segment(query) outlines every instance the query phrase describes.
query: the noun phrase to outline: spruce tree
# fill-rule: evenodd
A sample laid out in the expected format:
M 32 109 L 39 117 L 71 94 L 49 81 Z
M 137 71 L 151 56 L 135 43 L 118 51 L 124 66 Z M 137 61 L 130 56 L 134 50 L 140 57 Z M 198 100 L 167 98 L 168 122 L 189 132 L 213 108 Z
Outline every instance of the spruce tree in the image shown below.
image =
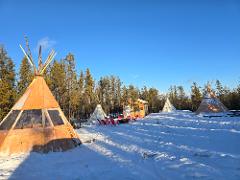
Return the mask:
M 49 86 L 56 99 L 64 110 L 65 110 L 65 106 L 66 90 L 66 86 L 64 82 L 65 82 L 66 78 L 65 67 L 63 62 L 57 62 L 55 59 L 54 61 L 50 71 L 50 77 L 49 82 L 50 80 L 50 86 Z
M 216 80 L 216 96 L 221 100 L 219 101 L 224 101 L 224 93 L 223 90 L 224 92 L 223 87 L 220 81 L 218 80 Z
M 164 105 L 162 105 L 163 103 L 161 99 L 160 100 L 160 95 L 158 90 L 155 88 L 150 88 L 148 92 L 148 101 L 147 99 L 149 106 L 149 112 L 151 113 L 155 113 L 160 112 L 158 111 L 163 108 L 160 108 Z
M 68 111 L 67 113 L 69 120 L 75 116 L 77 111 L 78 103 L 78 87 L 76 70 L 75 65 L 75 59 L 73 54 L 69 53 L 66 57 L 65 60 L 66 66 L 66 76 L 67 92 L 67 101 Z
M 116 104 L 116 93 L 115 89 L 116 91 L 115 86 L 115 80 L 116 80 L 114 76 L 110 76 L 110 90 L 109 88 L 110 92 L 110 99 L 109 104 L 110 102 L 110 107 L 112 109 L 110 109 L 112 113 L 114 110 L 114 108 Z
M 99 99 L 99 101 L 101 104 L 103 108 L 107 114 L 110 113 L 111 109 L 112 109 L 111 104 L 112 103 L 108 103 L 111 101 L 110 82 L 110 80 L 108 76 L 104 76 L 106 77 L 101 77 L 98 83 L 97 91 L 97 95 Z
M 22 60 L 20 67 L 19 75 L 18 88 L 17 86 L 18 92 L 18 93 L 19 98 L 24 92 L 31 82 L 34 76 L 33 77 L 33 72 L 31 66 L 28 61 L 26 57 L 25 56 Z
M 115 98 L 115 108 L 117 112 L 121 112 L 122 111 L 121 100 L 121 89 L 122 83 L 119 77 L 116 77 L 115 88 L 116 90 L 115 91 L 116 95 L 115 93 L 116 97 Z
M 200 88 L 195 81 L 194 83 L 193 81 L 193 85 L 191 87 L 191 96 L 192 110 L 195 111 L 197 110 L 201 102 L 202 97 L 201 93 Z
M 132 107 L 134 111 L 138 111 L 139 109 L 138 105 L 136 103 L 139 98 L 139 92 L 138 88 L 134 87 L 133 85 L 129 85 L 128 89 L 129 99 L 130 106 Z
M 184 90 L 183 86 L 178 86 L 177 89 L 177 95 L 178 93 L 177 102 L 177 109 L 187 109 L 188 107 L 188 99 Z
M 85 81 L 84 90 L 85 88 L 84 97 L 84 101 L 86 104 L 85 103 L 85 107 L 86 105 L 85 110 L 87 117 L 89 117 L 96 105 L 94 91 L 94 81 L 90 72 L 90 70 L 91 69 L 87 68 L 85 76 Z
M 174 86 L 170 86 L 168 96 L 169 94 L 169 99 L 174 106 L 177 107 L 178 107 L 178 92 L 177 87 L 175 84 Z
M 16 94 L 15 75 L 15 66 L 12 60 L 8 57 L 7 53 L 3 47 L 4 46 L 0 46 L 0 121 L 3 119 L 10 110 L 14 104 L 15 102 L 16 96 L 17 92 Z
M 84 75 L 82 70 L 80 73 L 80 76 L 78 82 L 78 109 L 77 114 L 78 118 L 84 118 L 85 112 L 84 103 L 83 105 L 84 100 L 83 102 L 84 88 Z
M 129 93 L 127 87 L 124 85 L 122 89 L 122 96 L 121 101 L 123 106 L 129 105 L 128 104 Z
M 148 101 L 148 90 L 146 86 L 144 86 L 141 90 L 140 94 L 140 98 L 144 100 Z

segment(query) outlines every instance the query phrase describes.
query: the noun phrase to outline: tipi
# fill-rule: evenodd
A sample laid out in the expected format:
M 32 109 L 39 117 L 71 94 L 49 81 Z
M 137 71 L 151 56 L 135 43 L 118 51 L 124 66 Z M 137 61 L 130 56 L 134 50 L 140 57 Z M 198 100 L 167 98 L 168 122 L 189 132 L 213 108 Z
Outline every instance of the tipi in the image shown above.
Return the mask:
M 27 54 L 20 45 L 25 55 L 34 69 L 35 75 L 34 79 L 23 95 L 12 108 L 8 114 L 0 124 L 0 154 L 8 154 L 23 153 L 31 151 L 46 153 L 50 151 L 64 151 L 75 147 L 81 143 L 79 138 L 61 110 L 59 105 L 47 85 L 42 75 L 47 66 L 50 64 L 55 55 L 54 50 L 50 53 L 44 65 L 41 62 L 41 46 L 39 52 L 39 66 L 37 70 L 32 59 L 30 51 Z
M 169 99 L 170 98 L 167 98 L 163 108 L 162 111 L 163 112 L 171 112 L 176 110 L 176 109 L 171 103 Z
M 106 115 L 102 108 L 101 104 L 98 104 L 95 109 L 93 113 L 91 114 L 90 119 L 92 121 L 102 120 L 105 119 Z
M 206 94 L 203 98 L 199 107 L 196 112 L 196 114 L 205 113 L 223 113 L 228 112 L 228 110 L 224 105 L 224 104 L 220 102 L 220 100 L 216 97 L 215 93 L 212 92 L 211 89 L 210 85 L 208 85 Z

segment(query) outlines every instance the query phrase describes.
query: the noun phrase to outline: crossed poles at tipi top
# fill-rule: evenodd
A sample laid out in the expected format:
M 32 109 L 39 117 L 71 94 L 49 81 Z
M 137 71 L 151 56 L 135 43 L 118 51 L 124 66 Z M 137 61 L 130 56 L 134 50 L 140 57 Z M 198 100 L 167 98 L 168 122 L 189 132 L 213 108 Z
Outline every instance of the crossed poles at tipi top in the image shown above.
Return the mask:
M 46 63 L 42 64 L 42 51 L 41 44 L 39 48 L 38 61 L 38 69 L 36 66 L 32 57 L 32 56 L 29 45 L 27 37 L 25 36 L 26 45 L 28 50 L 28 52 L 26 52 L 22 46 L 20 45 L 22 44 L 19 45 L 24 54 L 33 68 L 34 70 L 34 74 L 37 75 L 43 75 L 43 74 L 45 70 L 52 61 L 56 55 L 57 53 L 53 50 L 51 50 L 51 51 L 47 57 L 45 62 Z

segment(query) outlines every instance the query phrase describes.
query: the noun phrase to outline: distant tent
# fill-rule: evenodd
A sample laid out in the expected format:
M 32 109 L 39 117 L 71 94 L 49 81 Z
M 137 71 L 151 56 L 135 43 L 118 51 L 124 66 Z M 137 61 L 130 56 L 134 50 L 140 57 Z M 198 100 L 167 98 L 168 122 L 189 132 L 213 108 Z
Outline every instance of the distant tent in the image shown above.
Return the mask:
M 98 104 L 95 109 L 93 113 L 91 114 L 90 119 L 92 121 L 102 120 L 105 119 L 106 115 L 102 108 L 103 107 L 99 104 Z
M 163 108 L 162 111 L 163 112 L 172 112 L 176 110 L 176 109 L 171 103 L 169 99 L 167 98 Z
M 132 110 L 130 106 L 128 105 L 124 107 L 123 112 L 124 118 L 132 117 L 131 116 L 131 114 Z
M 210 86 L 208 86 L 206 94 L 202 100 L 202 101 L 200 105 L 196 112 L 196 114 L 205 113 L 221 113 L 228 112 L 228 110 L 224 105 L 224 104 L 220 102 L 220 101 L 211 90 Z
M 6 117 L 0 123 L 0 154 L 6 154 L 8 155 L 18 153 L 23 153 L 32 151 L 46 153 L 50 151 L 64 151 L 75 147 L 81 143 L 79 138 L 61 110 L 59 105 L 47 85 L 42 75 L 45 69 L 54 57 L 54 51 L 49 55 L 44 65 L 41 64 L 37 70 L 30 55 L 23 50 L 27 58 L 34 67 L 35 77 L 23 95 L 12 108 Z M 39 61 L 41 63 L 40 58 Z
M 139 118 L 144 118 L 148 113 L 148 102 L 142 99 L 138 99 L 134 101 L 133 102 L 131 98 L 128 99 L 128 104 L 124 105 L 123 108 L 123 114 L 124 118 L 134 118 L 132 119 Z

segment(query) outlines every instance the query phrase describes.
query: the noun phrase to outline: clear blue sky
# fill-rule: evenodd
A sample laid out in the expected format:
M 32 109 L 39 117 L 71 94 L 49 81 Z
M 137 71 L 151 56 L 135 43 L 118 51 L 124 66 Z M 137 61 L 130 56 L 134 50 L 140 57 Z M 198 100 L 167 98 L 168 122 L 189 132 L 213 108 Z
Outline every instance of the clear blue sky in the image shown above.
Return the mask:
M 32 49 L 36 48 L 39 41 L 44 42 L 47 49 L 53 48 L 58 52 L 57 59 L 63 58 L 68 52 L 72 52 L 75 56 L 78 72 L 89 67 L 96 80 L 101 76 L 113 74 L 119 76 L 125 84 L 133 84 L 139 87 L 144 85 L 157 87 L 162 92 L 166 92 L 170 85 L 183 85 L 188 89 L 193 81 L 197 81 L 201 85 L 207 81 L 220 80 L 226 85 L 234 88 L 240 80 L 240 0 L 234 0 L 161 0 L 157 1 L 145 0 L 93 1 L 89 0 L 83 1 L 72 0 L 60 1 L 41 0 L 37 1 L 15 0 L 0 0 L 0 43 L 5 45 L 10 57 L 14 60 L 18 68 L 23 55 L 18 45 L 20 43 L 24 44 L 24 33 L 29 37 Z M 34 50 L 35 57 L 38 54 Z

